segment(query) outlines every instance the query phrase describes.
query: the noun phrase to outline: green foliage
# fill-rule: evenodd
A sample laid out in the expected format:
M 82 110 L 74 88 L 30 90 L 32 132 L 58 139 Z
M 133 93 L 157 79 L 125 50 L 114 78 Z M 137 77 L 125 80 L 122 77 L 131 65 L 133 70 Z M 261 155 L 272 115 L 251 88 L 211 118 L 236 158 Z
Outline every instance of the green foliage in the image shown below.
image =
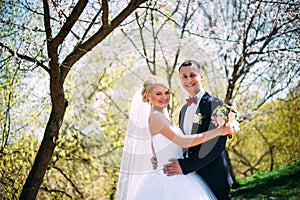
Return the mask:
M 237 177 L 244 178 L 252 175 L 258 171 L 271 171 L 277 168 L 282 167 L 296 159 L 300 159 L 300 143 L 299 139 L 300 129 L 299 123 L 300 119 L 300 99 L 296 93 L 291 90 L 289 99 L 271 102 L 263 106 L 257 111 L 256 115 L 252 115 L 253 119 L 245 121 L 241 124 L 241 131 L 235 135 L 234 139 L 229 141 L 229 146 L 228 148 L 231 155 L 231 158 Z
M 20 193 L 25 180 L 28 173 L 31 168 L 32 163 L 37 149 L 39 144 L 34 138 L 30 136 L 26 136 L 22 137 L 18 136 L 18 137 L 11 138 L 9 143 L 4 149 L 1 155 L 0 160 L 0 199 L 17 199 Z
M 83 142 L 83 138 L 78 130 L 73 126 L 68 126 L 63 128 L 63 132 L 61 134 L 50 165 L 38 196 L 38 199 L 88 199 L 98 193 L 101 193 L 101 186 L 103 186 L 103 181 L 99 176 L 98 170 L 102 170 L 97 163 L 94 158 L 90 155 L 89 151 Z
M 174 2 L 167 4 L 163 1 L 158 14 L 154 9 L 139 16 L 141 27 L 122 26 L 122 31 L 128 29 L 127 37 L 131 38 L 132 44 L 115 34 L 102 43 L 102 54 L 95 51 L 87 61 L 88 65 L 68 76 L 68 81 L 65 85 L 66 96 L 69 102 L 57 147 L 38 195 L 38 199 L 91 199 L 100 198 L 113 199 L 116 188 L 120 161 L 130 99 L 135 89 L 141 86 L 141 80 L 151 72 L 167 76 L 170 80 L 172 90 L 176 92 L 178 80 L 173 70 L 178 65 L 177 61 L 188 58 L 194 58 L 216 65 L 216 51 L 224 60 L 223 65 L 230 68 L 231 60 L 239 61 L 240 52 L 235 57 L 237 46 L 230 47 L 231 40 L 214 40 L 210 38 L 224 38 L 222 34 L 230 34 L 228 38 L 236 37 L 236 44 L 245 44 L 238 41 L 243 31 L 236 29 L 228 32 L 218 28 L 224 25 L 210 26 L 198 22 L 208 22 L 212 19 L 219 19 L 218 7 L 201 12 L 198 8 L 209 4 L 199 4 L 186 9 L 186 5 L 175 6 Z M 269 171 L 285 165 L 295 158 L 299 158 L 299 98 L 291 98 L 288 102 L 280 101 L 269 103 L 258 110 L 256 118 L 242 124 L 243 131 L 230 140 L 229 149 L 234 168 L 241 179 L 252 175 L 261 177 L 263 171 Z M 29 131 L 16 131 L 30 124 L 36 134 L 41 126 L 45 126 L 44 120 L 35 120 L 29 111 L 24 112 L 24 102 L 33 107 L 24 93 L 30 93 L 30 88 L 23 91 L 18 90 L 6 76 L 12 77 L 14 70 L 4 75 L 1 73 L 1 105 L 0 109 L 2 150 L 0 156 L 1 178 L 0 193 L 4 199 L 16 199 L 24 182 L 37 147 L 37 141 L 32 138 L 26 138 Z M 2 17 L 0 38 L 13 50 L 39 60 L 44 63 L 48 62 L 43 30 L 41 30 L 43 19 L 41 2 L 29 1 L 25 3 L 6 0 L 0 3 Z M 65 54 L 72 51 L 71 44 L 79 42 L 75 37 L 80 35 L 93 12 L 99 12 L 97 7 L 90 3 L 92 9 L 88 9 L 88 14 L 81 15 L 82 19 L 74 28 L 60 48 L 60 61 Z M 284 64 L 280 71 L 276 68 L 270 75 L 279 74 L 271 84 L 290 79 L 284 72 L 294 70 L 293 65 L 285 65 L 295 53 L 291 52 L 287 53 L 288 60 L 282 60 Z M 57 4 L 58 12 L 53 12 L 53 36 L 64 23 L 60 10 L 63 4 Z M 219 88 L 221 72 L 212 67 L 212 77 L 208 78 L 209 86 L 213 86 L 214 80 L 217 91 L 225 91 L 225 88 Z M 29 62 L 21 62 L 14 56 L 11 65 L 1 67 L 1 71 L 14 69 L 15 62 L 23 68 L 35 69 L 36 65 Z M 176 123 L 179 109 L 178 103 L 182 95 L 174 96 L 170 111 Z M 253 96 L 245 95 L 245 100 L 240 103 L 249 105 L 251 114 L 256 100 L 255 91 Z M 250 77 L 257 79 L 255 73 L 248 76 L 243 67 L 241 79 L 253 85 Z M 231 20 L 237 23 L 241 20 L 234 20 L 238 15 L 227 11 L 231 8 L 225 9 Z M 64 15 L 68 17 L 73 3 L 66 3 Z M 199 33 L 200 41 L 195 37 L 186 37 L 184 33 Z M 49 113 L 50 105 L 42 110 L 44 118 Z M 264 90 L 269 91 L 267 87 L 269 82 L 266 82 L 257 95 Z M 191 23 L 184 20 L 184 26 L 180 28 L 182 19 L 192 19 Z M 220 41 L 220 48 L 215 48 L 214 43 Z M 260 62 L 259 68 L 270 72 L 269 68 L 262 67 Z M 241 87 L 241 82 L 236 82 L 235 88 Z M 12 111 L 9 105 L 14 105 L 17 109 Z M 34 12 L 30 12 L 25 6 L 31 7 Z M 226 4 L 211 3 L 221 7 Z M 190 15 L 184 16 L 185 10 L 189 11 Z M 109 9 L 118 8 L 117 3 Z M 240 27 L 238 24 L 225 27 Z M 6 58 L 7 53 L 3 51 L 2 56 Z M 266 15 L 273 13 L 266 9 Z M 266 75 L 262 70 L 256 73 Z M 269 78 L 259 76 L 264 81 Z M 280 56 L 271 56 L 272 60 Z M 132 70 L 139 65 L 139 70 Z M 262 39 L 257 43 L 265 43 Z M 172 11 L 175 7 L 179 12 Z M 132 72 L 129 77 L 128 69 Z M 283 34 L 283 38 L 290 38 Z M 241 4 L 243 8 L 247 4 Z M 81 38 L 85 40 L 89 36 Z M 210 37 L 205 36 L 208 32 Z
M 4 54 L 1 54 L 0 58 L 5 60 L 1 63 L 0 80 L 0 95 L 1 99 L 0 108 L 0 140 L 1 144 L 0 151 L 0 199 L 16 199 L 21 191 L 22 186 L 31 167 L 32 162 L 38 146 L 38 143 L 32 135 L 32 132 L 28 129 L 26 129 L 29 121 L 33 121 L 31 115 L 27 115 L 28 119 L 23 118 L 22 107 L 26 102 L 28 95 L 26 91 L 28 84 L 22 82 L 25 74 L 21 72 L 19 63 L 11 62 L 8 60 L 4 59 Z
M 100 199 L 111 199 L 114 195 L 118 178 L 119 164 L 122 151 L 122 144 L 125 132 L 127 117 L 126 113 L 129 105 L 126 101 L 118 102 L 113 97 L 113 91 L 119 85 L 112 77 L 120 77 L 127 73 L 119 65 L 112 68 L 106 66 L 100 70 L 98 65 L 89 72 L 83 68 L 72 74 L 66 87 L 69 104 L 56 148 L 50 165 L 37 197 L 39 199 Z M 97 74 L 92 70 L 99 70 Z
M 299 184 L 300 176 L 300 160 L 296 160 L 285 167 L 277 169 L 271 172 L 257 172 L 252 176 L 243 181 L 239 180 L 241 187 L 232 191 L 233 199 L 291 199 L 295 199 L 295 200 L 300 198 L 300 188 Z

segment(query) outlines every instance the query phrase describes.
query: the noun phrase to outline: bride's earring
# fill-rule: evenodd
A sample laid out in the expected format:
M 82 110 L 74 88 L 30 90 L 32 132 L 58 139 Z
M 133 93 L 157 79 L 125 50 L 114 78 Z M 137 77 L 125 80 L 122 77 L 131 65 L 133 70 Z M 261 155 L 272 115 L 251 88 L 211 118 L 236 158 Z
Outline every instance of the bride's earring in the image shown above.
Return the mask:
M 151 100 L 149 100 L 149 105 L 150 103 L 151 108 L 153 108 L 153 105 Z
M 147 101 L 150 105 L 152 108 L 152 102 L 148 93 L 146 95 Z
M 154 106 L 151 100 L 152 99 L 148 99 L 148 103 L 149 103 L 152 110 L 153 110 Z

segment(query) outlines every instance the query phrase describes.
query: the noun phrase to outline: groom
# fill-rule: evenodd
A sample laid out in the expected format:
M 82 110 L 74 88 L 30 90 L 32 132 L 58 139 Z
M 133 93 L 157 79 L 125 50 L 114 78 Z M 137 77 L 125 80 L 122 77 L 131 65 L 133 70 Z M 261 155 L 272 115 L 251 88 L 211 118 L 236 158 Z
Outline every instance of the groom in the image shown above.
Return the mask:
M 225 136 L 221 136 L 197 146 L 189 148 L 185 151 L 183 159 L 170 159 L 170 162 L 164 166 L 164 173 L 170 176 L 177 174 L 187 174 L 191 172 L 196 172 L 202 177 L 214 193 L 218 200 L 225 200 L 230 199 L 230 185 L 232 181 L 225 158 L 225 149 L 227 137 Z M 215 127 L 212 123 L 211 117 L 212 113 L 217 106 L 224 104 L 221 100 L 212 96 L 205 91 L 202 86 L 203 75 L 198 62 L 191 60 L 187 60 L 180 66 L 179 71 L 180 79 L 183 87 L 188 93 L 190 97 L 180 111 L 179 120 L 179 125 L 185 134 L 194 134 L 203 132 L 215 128 Z

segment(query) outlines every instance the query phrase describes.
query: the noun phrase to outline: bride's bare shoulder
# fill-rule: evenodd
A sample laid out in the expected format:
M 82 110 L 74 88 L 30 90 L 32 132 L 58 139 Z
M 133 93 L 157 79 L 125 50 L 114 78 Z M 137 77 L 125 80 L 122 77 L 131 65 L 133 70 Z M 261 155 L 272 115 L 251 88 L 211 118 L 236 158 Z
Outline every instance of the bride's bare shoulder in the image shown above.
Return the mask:
M 163 113 L 162 113 L 158 111 L 152 111 L 150 112 L 149 121 L 149 126 L 151 134 L 155 134 L 159 133 L 162 128 L 163 128 L 167 121 L 167 120 Z

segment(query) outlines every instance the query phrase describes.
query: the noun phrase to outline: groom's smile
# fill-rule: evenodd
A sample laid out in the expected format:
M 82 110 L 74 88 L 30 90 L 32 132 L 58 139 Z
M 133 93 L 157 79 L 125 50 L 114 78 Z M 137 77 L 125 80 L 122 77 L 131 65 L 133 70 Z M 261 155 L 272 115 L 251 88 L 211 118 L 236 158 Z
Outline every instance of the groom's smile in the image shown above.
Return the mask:
M 203 76 L 198 72 L 198 70 L 190 66 L 185 66 L 180 69 L 180 78 L 182 85 L 187 92 L 188 92 L 190 97 L 192 97 L 197 94 L 202 86 L 201 81 L 203 80 Z

